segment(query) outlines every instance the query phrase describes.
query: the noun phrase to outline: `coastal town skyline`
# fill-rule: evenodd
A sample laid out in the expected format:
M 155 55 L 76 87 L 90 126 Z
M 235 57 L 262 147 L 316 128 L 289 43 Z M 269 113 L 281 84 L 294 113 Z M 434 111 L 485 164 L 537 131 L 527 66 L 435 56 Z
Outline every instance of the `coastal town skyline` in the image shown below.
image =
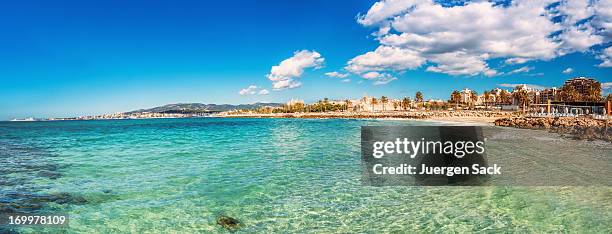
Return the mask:
M 544 105 L 578 105 L 582 108 L 605 113 L 612 100 L 612 94 L 603 92 L 603 84 L 596 79 L 585 77 L 575 77 L 565 81 L 561 86 L 548 88 L 529 86 L 525 84 L 518 84 L 511 89 L 494 88 L 480 92 L 467 88 L 452 91 L 446 99 L 439 99 L 427 98 L 421 91 L 417 91 L 413 96 L 396 97 L 383 95 L 379 97 L 365 95 L 359 98 L 333 99 L 325 97 L 312 102 L 306 102 L 302 99 L 296 98 L 281 102 L 262 102 L 234 105 L 230 104 L 198 103 L 175 103 L 149 108 L 120 112 L 105 113 L 97 115 L 61 116 L 42 118 L 29 117 L 20 119 L 12 117 L 11 121 L 79 120 L 114 119 L 182 118 L 201 117 L 208 116 L 215 117 L 233 115 L 270 114 L 328 112 L 344 112 L 348 116 L 359 113 L 370 112 L 439 111 L 481 110 L 532 111 L 536 110 Z
M 545 4 L 526 1 L 481 2 L 429 1 L 366 1 L 344 2 L 313 1 L 287 4 L 280 2 L 240 2 L 241 7 L 250 6 L 254 11 L 240 10 L 237 2 L 215 3 L 187 2 L 179 6 L 155 2 L 149 4 L 116 2 L 92 3 L 73 2 L 69 7 L 48 11 L 55 4 L 50 2 L 27 1 L 11 4 L 1 17 L 7 22 L 17 22 L 4 28 L 11 33 L 0 40 L 5 53 L 0 56 L 0 110 L 0 119 L 91 115 L 129 111 L 172 103 L 199 103 L 236 104 L 263 102 L 283 102 L 296 98 L 312 103 L 324 97 L 336 100 L 351 99 L 362 96 L 412 97 L 420 90 L 426 99 L 448 100 L 451 91 L 467 88 L 480 92 L 494 88 L 511 89 L 520 83 L 539 89 L 561 86 L 563 81 L 576 76 L 592 77 L 601 82 L 604 96 L 612 89 L 610 35 L 611 16 L 607 13 L 612 6 L 605 1 L 596 1 L 573 5 L 551 1 Z M 476 24 L 468 21 L 469 15 L 478 13 L 482 19 L 497 14 L 498 18 Z M 125 3 L 132 7 L 116 7 Z

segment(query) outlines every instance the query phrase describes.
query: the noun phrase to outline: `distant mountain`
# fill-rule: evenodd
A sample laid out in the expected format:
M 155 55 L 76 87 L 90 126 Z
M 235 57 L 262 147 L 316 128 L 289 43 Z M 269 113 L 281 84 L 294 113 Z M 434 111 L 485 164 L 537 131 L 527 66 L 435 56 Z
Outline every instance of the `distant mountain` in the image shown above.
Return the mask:
M 192 103 L 184 103 L 170 104 L 162 106 L 146 109 L 141 109 L 133 111 L 127 112 L 125 113 L 139 113 L 143 112 L 162 113 L 200 113 L 219 112 L 232 110 L 239 109 L 256 109 L 262 107 L 279 107 L 283 105 L 282 103 L 262 103 L 258 102 L 253 104 L 241 104 L 237 105 L 225 104 L 214 104 Z

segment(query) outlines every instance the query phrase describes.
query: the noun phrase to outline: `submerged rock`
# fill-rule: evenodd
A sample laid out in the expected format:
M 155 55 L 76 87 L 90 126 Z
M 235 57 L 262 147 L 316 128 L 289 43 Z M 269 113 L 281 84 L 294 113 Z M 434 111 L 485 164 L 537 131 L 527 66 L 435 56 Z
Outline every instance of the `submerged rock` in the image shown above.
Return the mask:
M 38 173 L 38 176 L 43 177 L 45 177 L 51 179 L 57 179 L 61 177 L 61 174 L 59 172 L 46 170 L 43 170 Z
M 19 198 L 20 202 L 24 204 L 44 204 L 48 203 L 67 204 L 74 204 L 79 205 L 87 203 L 87 201 L 84 197 L 77 195 L 73 195 L 69 193 L 65 192 L 58 192 L 60 193 L 42 194 L 43 195 L 37 194 L 22 194 Z
M 217 224 L 230 231 L 235 231 L 239 229 L 241 224 L 240 225 L 240 221 L 234 218 L 227 216 L 223 215 L 221 216 L 216 219 Z

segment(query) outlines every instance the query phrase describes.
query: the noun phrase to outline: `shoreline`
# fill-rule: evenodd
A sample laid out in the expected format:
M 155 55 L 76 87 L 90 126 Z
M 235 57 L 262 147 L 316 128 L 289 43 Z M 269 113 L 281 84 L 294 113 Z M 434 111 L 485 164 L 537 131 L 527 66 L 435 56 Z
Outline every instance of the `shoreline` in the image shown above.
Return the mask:
M 378 116 L 374 115 L 370 116 L 302 116 L 298 117 L 294 116 L 276 116 L 254 115 L 234 115 L 230 116 L 210 116 L 188 117 L 163 117 L 141 118 L 102 118 L 80 119 L 48 119 L 28 121 L 1 120 L 0 122 L 22 123 L 41 122 L 51 122 L 74 121 L 93 121 L 116 120 L 136 120 L 159 119 L 194 119 L 217 118 L 266 118 L 289 119 L 368 119 L 391 120 L 415 120 L 424 121 L 447 122 L 470 123 L 470 122 L 477 123 L 482 123 L 493 124 L 495 120 L 500 119 L 495 117 L 431 117 L 417 118 L 411 117 L 389 116 Z
M 535 130 L 543 130 L 554 133 L 558 133 L 560 137 L 569 137 L 579 140 L 603 140 L 608 142 L 612 142 L 612 127 L 610 123 L 606 124 L 605 120 L 593 119 L 586 117 L 540 117 L 522 116 L 519 112 L 499 111 L 467 110 L 460 110 L 452 111 L 444 110 L 426 111 L 422 110 L 418 111 L 407 111 L 367 112 L 321 112 L 299 113 L 272 113 L 268 114 L 254 113 L 243 113 L 237 114 L 224 112 L 205 116 L 186 116 L 182 117 L 176 116 L 131 118 L 99 118 L 77 119 L 51 119 L 28 121 L 0 121 L 1 122 L 45 122 L 68 121 L 125 120 L 168 119 L 211 118 L 268 118 L 291 119 L 366 119 L 389 120 L 409 120 L 439 123 L 453 125 L 467 125 L 508 127 Z
M 516 112 L 498 111 L 391 111 L 387 112 L 325 112 L 303 113 L 274 113 L 268 114 L 252 113 L 234 114 L 220 113 L 212 117 L 231 118 L 311 118 L 324 119 L 328 118 L 349 119 L 395 119 L 399 120 L 406 119 L 442 122 L 465 123 L 493 124 L 497 119 L 513 117 L 517 116 Z
M 442 122 L 447 122 L 468 123 L 474 123 L 485 124 L 493 126 L 495 121 L 500 118 L 488 117 L 452 117 L 446 118 L 438 117 L 437 118 L 433 118 L 429 119 L 432 120 Z

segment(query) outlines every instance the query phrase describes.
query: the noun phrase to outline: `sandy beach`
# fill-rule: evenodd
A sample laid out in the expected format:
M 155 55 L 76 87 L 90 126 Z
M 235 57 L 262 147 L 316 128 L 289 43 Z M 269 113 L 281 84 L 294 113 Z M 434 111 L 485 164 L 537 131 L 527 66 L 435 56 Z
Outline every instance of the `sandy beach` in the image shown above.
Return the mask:
M 448 122 L 453 122 L 465 124 L 469 124 L 486 125 L 494 125 L 495 120 L 499 119 L 495 117 L 434 117 L 427 120 L 439 121 Z
M 518 115 L 514 112 L 500 111 L 388 111 L 386 112 L 323 112 L 301 113 L 271 113 L 267 114 L 259 113 L 222 113 L 214 115 L 215 117 L 238 118 L 357 118 L 361 119 L 365 118 L 372 119 L 406 119 L 449 122 L 482 124 L 491 125 L 498 119 L 515 116 Z

